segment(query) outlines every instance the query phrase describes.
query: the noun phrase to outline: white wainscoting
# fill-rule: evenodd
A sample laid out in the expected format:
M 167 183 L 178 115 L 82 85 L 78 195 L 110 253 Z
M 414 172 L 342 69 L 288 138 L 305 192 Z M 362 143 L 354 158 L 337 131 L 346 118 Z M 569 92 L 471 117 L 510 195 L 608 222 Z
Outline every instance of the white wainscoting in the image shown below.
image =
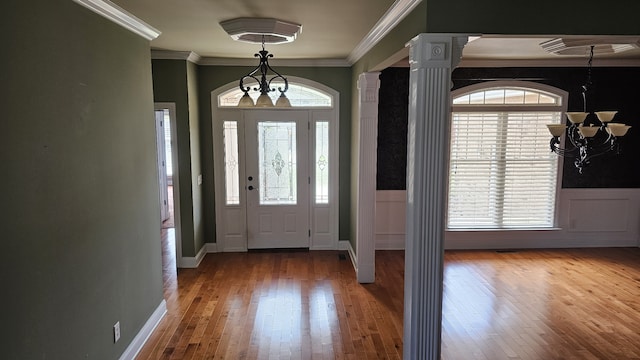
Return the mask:
M 525 230 L 447 231 L 445 235 L 445 249 L 559 248 L 592 247 L 633 247 L 640 246 L 640 189 L 564 189 L 560 191 L 557 228 L 540 230 Z M 404 232 L 406 195 L 404 191 L 377 191 L 376 202 L 376 250 L 393 249 L 404 249 Z
M 376 191 L 375 232 L 375 250 L 395 250 L 404 249 L 405 244 L 406 202 L 406 191 L 402 190 L 386 190 L 382 191 Z

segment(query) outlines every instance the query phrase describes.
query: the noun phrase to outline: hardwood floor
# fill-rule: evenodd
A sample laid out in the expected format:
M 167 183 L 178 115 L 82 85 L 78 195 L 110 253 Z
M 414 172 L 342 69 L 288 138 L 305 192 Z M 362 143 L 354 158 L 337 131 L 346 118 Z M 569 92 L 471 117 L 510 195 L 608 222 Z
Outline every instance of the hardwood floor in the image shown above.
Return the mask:
M 165 254 L 165 295 L 169 311 L 136 359 L 402 359 L 403 251 L 379 251 L 376 255 L 376 284 L 358 285 L 352 265 L 345 252 L 221 253 L 207 255 L 198 269 L 182 269 L 176 275 L 170 232 L 163 231 Z M 640 248 L 503 252 L 487 251 L 456 251 L 445 253 L 442 349 L 442 359 L 640 359 Z

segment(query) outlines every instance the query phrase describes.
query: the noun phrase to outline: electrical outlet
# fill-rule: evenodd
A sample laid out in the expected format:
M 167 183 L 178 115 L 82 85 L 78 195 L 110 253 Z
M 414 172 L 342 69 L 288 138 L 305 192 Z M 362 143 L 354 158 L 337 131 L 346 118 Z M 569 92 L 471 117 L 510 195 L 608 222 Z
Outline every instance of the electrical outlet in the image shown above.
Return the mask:
M 118 341 L 120 338 L 120 325 L 119 320 L 118 323 L 117 321 L 113 327 L 114 343 Z

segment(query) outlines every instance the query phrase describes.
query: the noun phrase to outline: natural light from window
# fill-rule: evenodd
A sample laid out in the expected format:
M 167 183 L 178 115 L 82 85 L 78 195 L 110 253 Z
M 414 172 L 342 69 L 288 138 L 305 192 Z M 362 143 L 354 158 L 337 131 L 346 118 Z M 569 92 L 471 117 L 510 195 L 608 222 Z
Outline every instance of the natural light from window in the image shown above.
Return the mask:
M 325 93 L 302 84 L 293 83 L 289 82 L 289 88 L 285 94 L 290 101 L 292 107 L 317 107 L 328 108 L 332 107 L 332 97 Z M 218 98 L 218 103 L 220 107 L 234 107 L 238 105 L 240 99 L 244 94 L 237 86 L 221 94 Z M 285 84 L 273 82 L 270 86 L 277 90 L 268 93 L 274 104 L 280 94 L 277 89 Z M 260 94 L 255 91 L 250 91 L 249 94 L 255 102 Z
M 494 87 L 479 89 L 454 94 L 452 111 L 448 216 L 448 229 L 493 229 L 548 228 L 554 226 L 558 165 L 558 157 L 549 150 L 549 136 L 545 123 L 560 123 L 563 105 L 561 96 L 533 88 L 509 87 Z

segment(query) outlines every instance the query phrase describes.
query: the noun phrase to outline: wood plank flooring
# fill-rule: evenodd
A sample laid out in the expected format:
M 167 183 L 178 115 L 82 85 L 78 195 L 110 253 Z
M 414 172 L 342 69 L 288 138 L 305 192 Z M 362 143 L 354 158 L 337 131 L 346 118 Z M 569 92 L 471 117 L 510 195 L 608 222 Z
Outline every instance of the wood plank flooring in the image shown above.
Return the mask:
M 176 275 L 170 231 L 163 231 L 165 254 L 164 278 L 168 312 L 136 359 L 402 359 L 403 251 L 379 251 L 376 255 L 376 284 L 358 285 L 352 265 L 345 252 L 221 253 L 207 255 L 198 269 L 182 269 Z M 445 254 L 442 350 L 442 359 L 640 359 L 640 248 L 503 252 L 487 251 L 454 251 Z

